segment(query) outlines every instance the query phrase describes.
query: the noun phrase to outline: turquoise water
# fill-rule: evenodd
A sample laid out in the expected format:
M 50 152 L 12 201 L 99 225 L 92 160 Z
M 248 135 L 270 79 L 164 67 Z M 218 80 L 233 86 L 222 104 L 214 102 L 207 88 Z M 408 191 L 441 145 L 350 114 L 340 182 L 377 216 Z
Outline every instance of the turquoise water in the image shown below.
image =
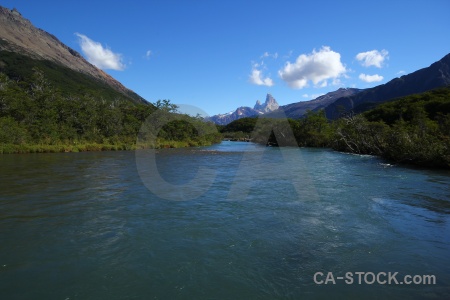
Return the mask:
M 113 152 L 7 155 L 0 156 L 0 299 L 323 299 L 332 297 L 338 299 L 417 298 L 444 299 L 450 297 L 450 173 L 389 165 L 375 157 L 344 154 L 320 149 L 282 148 L 263 147 L 250 143 L 224 142 L 218 145 L 202 148 L 160 150 L 155 152 Z M 436 275 L 436 284 L 431 285 L 360 283 L 347 284 L 342 280 L 319 285 L 314 282 L 315 272 L 332 273 L 337 277 L 349 272 L 398 272 L 398 282 L 406 275 Z

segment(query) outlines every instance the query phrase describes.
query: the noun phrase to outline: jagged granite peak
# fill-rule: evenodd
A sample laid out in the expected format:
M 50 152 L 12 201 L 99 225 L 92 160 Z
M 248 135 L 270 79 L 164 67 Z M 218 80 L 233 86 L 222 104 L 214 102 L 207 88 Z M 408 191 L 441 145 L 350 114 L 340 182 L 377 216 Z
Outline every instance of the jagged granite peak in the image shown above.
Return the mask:
M 263 105 L 261 104 L 260 100 L 257 100 L 255 105 L 254 108 L 255 110 L 259 110 Z
M 273 111 L 279 108 L 279 104 L 277 102 L 273 97 L 271 94 L 267 94 L 266 99 L 264 104 L 261 104 L 261 103 L 258 99 L 254 107 L 255 110 L 265 113 Z
M 235 120 L 240 119 L 246 117 L 251 117 L 255 116 L 262 115 L 269 113 L 278 109 L 279 105 L 276 101 L 271 94 L 267 94 L 265 102 L 261 104 L 260 100 L 257 100 L 255 105 L 253 108 L 244 106 L 242 106 L 231 112 L 226 114 L 220 114 L 212 116 L 206 119 L 220 125 L 225 125 Z
M 18 53 L 39 60 L 48 60 L 93 77 L 98 80 L 107 84 L 112 88 L 119 92 L 140 102 L 147 103 L 144 99 L 124 86 L 110 75 L 99 69 L 87 61 L 78 52 L 64 44 L 55 36 L 41 29 L 37 28 L 16 9 L 10 9 L 0 6 L 0 50 Z
M 225 125 L 233 121 L 246 117 L 252 117 L 261 114 L 260 112 L 250 107 L 241 106 L 234 111 L 224 114 L 220 114 L 216 115 L 206 118 L 206 120 L 214 122 L 216 124 L 221 125 Z

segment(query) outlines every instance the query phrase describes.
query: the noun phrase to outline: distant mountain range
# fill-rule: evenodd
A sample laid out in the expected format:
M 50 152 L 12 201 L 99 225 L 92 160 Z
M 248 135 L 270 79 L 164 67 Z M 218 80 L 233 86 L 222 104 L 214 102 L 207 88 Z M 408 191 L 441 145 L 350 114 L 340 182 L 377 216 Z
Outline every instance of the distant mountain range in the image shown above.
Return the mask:
M 18 77 L 23 79 L 23 70 L 19 64 L 24 68 L 26 64 L 35 65 L 31 60 L 38 61 L 48 61 L 71 70 L 85 75 L 89 78 L 85 81 L 99 82 L 102 90 L 106 86 L 127 98 L 139 103 L 147 103 L 144 99 L 126 87 L 106 73 L 85 60 L 78 52 L 62 43 L 60 40 L 53 35 L 41 29 L 36 28 L 29 20 L 24 18 L 16 9 L 10 9 L 0 6 L 0 71 L 5 73 L 12 78 Z M 78 78 L 80 76 L 64 72 L 67 74 L 60 74 L 55 81 L 62 80 L 66 80 L 71 75 Z M 49 69 L 55 69 L 51 65 Z M 15 54 L 14 58 L 11 54 Z
M 265 110 L 257 109 L 256 104 L 253 109 L 249 107 L 240 107 L 236 111 L 226 114 L 212 116 L 208 119 L 218 124 L 225 125 L 233 121 L 241 118 L 262 115 L 269 117 L 279 117 L 286 116 L 290 118 L 301 118 L 308 110 L 315 111 L 323 109 L 329 119 L 336 119 L 346 113 L 352 111 L 356 113 L 362 112 L 373 108 L 379 104 L 400 97 L 423 92 L 433 89 L 450 85 L 450 53 L 440 60 L 427 67 L 414 72 L 392 80 L 386 83 L 369 89 L 341 88 L 337 90 L 308 101 L 302 101 L 278 107 L 277 109 L 273 109 L 275 106 Z
M 364 90 L 353 88 L 340 88 L 337 90 L 318 97 L 312 100 L 308 101 L 303 101 L 295 103 L 282 106 L 277 110 L 267 115 L 269 117 L 276 117 L 285 116 L 289 118 L 298 118 L 305 114 L 309 110 L 318 110 L 326 108 L 329 105 L 333 103 L 338 99 L 345 97 L 352 96 Z
M 384 84 L 372 88 L 366 89 L 354 95 L 344 97 L 340 98 L 328 105 L 325 109 L 326 114 L 329 119 L 336 119 L 344 113 L 349 111 L 362 112 L 370 109 L 381 103 L 386 102 L 395 98 L 424 92 L 433 89 L 450 85 L 450 54 L 447 54 L 445 57 L 427 67 L 406 75 L 394 79 Z
M 224 114 L 215 115 L 206 119 L 209 120 L 217 124 L 221 125 L 225 125 L 235 120 L 240 119 L 245 117 L 249 117 L 261 115 L 276 111 L 279 107 L 279 105 L 275 99 L 273 98 L 271 94 L 267 94 L 265 102 L 263 104 L 257 99 L 256 103 L 253 108 L 244 106 L 239 107 L 234 111 Z

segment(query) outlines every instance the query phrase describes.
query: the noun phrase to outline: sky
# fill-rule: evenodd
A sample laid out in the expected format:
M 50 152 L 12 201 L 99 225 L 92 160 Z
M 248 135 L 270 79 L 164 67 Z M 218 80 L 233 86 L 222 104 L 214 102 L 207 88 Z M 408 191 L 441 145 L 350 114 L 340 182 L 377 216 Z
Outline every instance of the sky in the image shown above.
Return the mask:
M 186 104 L 196 107 L 210 115 L 230 112 L 241 106 L 254 106 L 256 100 L 264 101 L 267 93 L 271 94 L 280 105 L 309 100 L 340 88 L 369 88 L 428 66 L 450 52 L 450 0 L 433 0 L 323 1 L 209 0 L 88 1 L 58 1 L 0 0 L 0 6 L 16 9 L 36 26 L 56 36 L 60 41 L 79 52 L 89 61 L 150 102 L 168 98 L 174 104 Z

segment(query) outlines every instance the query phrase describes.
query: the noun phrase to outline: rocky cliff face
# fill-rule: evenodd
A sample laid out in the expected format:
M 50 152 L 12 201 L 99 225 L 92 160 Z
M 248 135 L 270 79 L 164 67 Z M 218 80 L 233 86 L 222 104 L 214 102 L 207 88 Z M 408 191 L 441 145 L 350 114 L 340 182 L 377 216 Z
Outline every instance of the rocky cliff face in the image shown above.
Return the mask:
M 277 110 L 279 107 L 279 105 L 272 95 L 267 94 L 265 102 L 263 104 L 258 100 L 253 108 L 243 106 L 238 108 L 233 112 L 225 114 L 214 115 L 214 116 L 208 118 L 208 120 L 212 121 L 217 124 L 221 125 L 225 125 L 235 120 L 240 119 L 246 117 L 250 117 L 254 116 L 261 115 Z
M 105 83 L 125 95 L 140 101 L 145 102 L 145 100 L 130 90 L 125 87 L 119 82 L 103 71 L 88 62 L 76 51 L 67 46 L 60 41 L 53 35 L 41 29 L 34 27 L 30 21 L 25 18 L 15 9 L 11 10 L 0 6 L 0 50 L 2 50 L 19 53 L 36 59 L 49 60 L 67 67 L 71 69 L 91 76 Z
M 271 94 L 267 94 L 265 103 L 263 105 L 258 99 L 253 109 L 260 112 L 264 113 L 268 113 L 269 112 L 274 111 L 279 108 L 279 105 L 276 100 L 275 100 Z

